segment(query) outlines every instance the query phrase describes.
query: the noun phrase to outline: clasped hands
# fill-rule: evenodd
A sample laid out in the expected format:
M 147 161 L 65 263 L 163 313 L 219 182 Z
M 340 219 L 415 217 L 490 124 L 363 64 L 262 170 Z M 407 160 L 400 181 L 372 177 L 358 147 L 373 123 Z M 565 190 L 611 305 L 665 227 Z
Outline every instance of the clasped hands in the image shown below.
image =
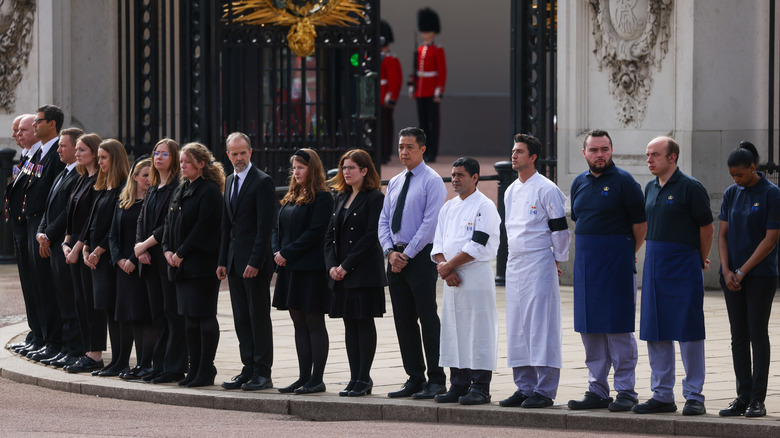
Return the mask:
M 446 261 L 442 261 L 437 264 L 437 271 L 441 278 L 445 281 L 447 285 L 451 287 L 455 287 L 459 286 L 461 282 L 460 278 L 454 269 Z

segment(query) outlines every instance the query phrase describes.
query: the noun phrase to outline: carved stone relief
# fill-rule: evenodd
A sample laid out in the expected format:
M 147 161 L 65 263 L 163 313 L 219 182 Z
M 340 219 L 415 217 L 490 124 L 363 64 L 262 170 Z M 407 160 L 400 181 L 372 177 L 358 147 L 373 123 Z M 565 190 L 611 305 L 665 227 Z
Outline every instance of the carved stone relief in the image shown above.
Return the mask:
M 618 119 L 625 126 L 632 125 L 639 128 L 644 120 L 647 101 L 653 84 L 652 67 L 654 66 L 660 71 L 662 61 L 668 50 L 671 28 L 670 18 L 674 0 L 589 0 L 592 14 L 593 33 L 596 47 L 594 51 L 600 70 L 607 68 L 610 74 L 609 86 L 610 94 L 616 99 Z
M 0 106 L 7 112 L 13 112 L 16 96 L 16 89 L 26 68 L 32 46 L 33 26 L 36 4 L 35 0 L 0 0 Z

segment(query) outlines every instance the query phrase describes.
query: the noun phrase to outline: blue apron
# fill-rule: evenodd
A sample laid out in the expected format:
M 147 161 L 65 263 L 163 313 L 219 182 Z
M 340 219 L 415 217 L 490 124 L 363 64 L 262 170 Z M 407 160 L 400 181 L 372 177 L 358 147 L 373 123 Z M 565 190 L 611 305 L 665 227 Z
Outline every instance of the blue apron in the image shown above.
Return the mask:
M 692 246 L 685 244 L 655 241 L 646 241 L 646 252 L 643 275 L 641 299 L 640 339 L 647 341 L 663 341 L 667 340 L 688 341 L 704 340 L 705 336 L 703 304 L 704 286 L 700 252 Z
M 575 235 L 574 282 L 574 330 L 580 333 L 626 333 L 635 331 L 635 319 L 634 256 L 635 242 L 632 236 L 624 235 Z

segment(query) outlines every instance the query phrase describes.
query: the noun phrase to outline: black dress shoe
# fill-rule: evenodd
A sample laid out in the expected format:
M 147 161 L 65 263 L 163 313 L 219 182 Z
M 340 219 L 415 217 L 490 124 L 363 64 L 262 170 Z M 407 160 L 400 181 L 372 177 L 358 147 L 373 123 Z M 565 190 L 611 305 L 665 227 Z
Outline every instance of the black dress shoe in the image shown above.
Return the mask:
M 459 398 L 459 403 L 463 405 L 478 405 L 490 403 L 491 399 L 491 395 L 481 390 L 476 388 L 472 388 L 469 393 Z
M 727 417 L 734 416 L 740 416 L 744 415 L 746 410 L 749 404 L 738 397 L 729 404 L 728 408 L 719 411 L 719 416 Z
M 610 403 L 608 407 L 609 411 L 614 412 L 622 412 L 631 411 L 634 405 L 636 405 L 638 401 L 630 395 L 622 393 L 619 393 L 616 397 L 614 402 Z
M 370 378 L 368 382 L 360 380 L 356 381 L 356 383 L 354 387 L 348 394 L 349 397 L 356 397 L 368 395 L 372 393 L 373 386 L 373 382 Z
M 66 356 L 59 360 L 52 362 L 51 365 L 57 368 L 63 368 L 63 367 L 75 364 L 78 361 L 79 357 L 71 355 L 66 355 Z
M 77 362 L 72 365 L 66 366 L 63 369 L 69 373 L 75 373 L 90 372 L 94 370 L 99 370 L 103 368 L 104 364 L 104 360 L 97 361 L 87 356 L 82 356 Z
M 61 348 L 57 347 L 50 346 L 45 348 L 37 353 L 28 356 L 29 359 L 37 362 L 41 362 L 42 360 L 49 359 L 53 358 L 61 353 L 60 349 Z
M 310 386 L 304 385 L 294 390 L 294 394 L 310 394 L 322 392 L 325 392 L 327 386 L 322 382 L 316 385 Z
M 300 379 L 287 386 L 281 388 L 277 388 L 277 390 L 281 393 L 294 393 L 296 389 L 302 387 L 305 382 L 304 382 Z
M 43 345 L 30 343 L 25 347 L 18 350 L 17 351 L 18 354 L 25 357 L 29 354 L 35 352 L 39 351 L 40 349 L 44 347 Z
M 61 352 L 58 353 L 58 354 L 50 358 L 47 358 L 40 360 L 40 363 L 44 365 L 50 365 L 54 362 L 59 360 L 65 357 L 66 355 L 65 353 Z
M 553 400 L 538 393 L 534 392 L 535 393 L 531 396 L 521 404 L 521 407 L 526 408 L 541 408 L 548 407 L 553 405 Z
M 252 376 L 246 373 L 242 373 L 235 376 L 228 382 L 222 382 L 221 387 L 225 389 L 232 390 L 241 389 L 242 385 L 249 381 Z
M 632 408 L 632 412 L 639 414 L 658 413 L 664 413 L 675 412 L 677 409 L 676 403 L 672 402 L 665 403 L 652 398 L 647 401 L 648 402 L 637 404 Z
M 754 400 L 750 402 L 744 414 L 745 417 L 762 417 L 766 415 L 766 411 L 765 406 L 763 402 Z
M 14 343 L 12 344 L 7 344 L 5 348 L 9 350 L 15 350 L 22 347 L 27 345 L 27 342 L 23 341 L 21 342 Z
M 438 403 L 457 403 L 460 397 L 464 396 L 466 393 L 460 391 L 456 391 L 451 388 L 450 390 L 443 394 L 439 394 L 434 396 L 434 400 Z
M 143 382 L 151 383 L 152 381 L 163 373 L 161 370 L 152 369 L 152 372 L 148 375 L 142 378 Z
M 590 391 L 586 391 L 584 398 L 581 400 L 570 400 L 568 403 L 568 408 L 572 410 L 602 409 L 607 408 L 613 401 L 612 397 L 607 398 L 603 398 Z
M 247 391 L 261 390 L 273 388 L 273 384 L 271 378 L 267 378 L 262 376 L 253 376 L 252 378 L 241 386 L 241 389 Z
M 98 372 L 97 376 L 102 377 L 116 377 L 120 375 L 129 371 L 129 368 L 125 367 L 121 368 L 115 367 L 112 367 L 105 369 Z
M 128 370 L 121 372 L 120 372 L 119 376 L 121 379 L 128 380 L 132 380 L 136 374 L 137 373 L 142 369 L 139 364 Z
M 529 397 L 524 395 L 518 390 L 511 396 L 506 399 L 500 401 L 499 404 L 502 407 L 520 407 L 524 401 L 526 401 Z
M 706 409 L 704 403 L 700 401 L 691 399 L 692 400 L 687 400 L 682 411 L 682 415 L 688 416 L 701 415 L 706 414 Z
M 128 378 L 126 374 L 125 380 L 139 382 L 143 381 L 143 378 L 147 377 L 154 374 L 154 372 L 153 368 L 149 367 L 150 368 L 142 368 L 133 375 L 132 377 Z
M 29 359 L 33 360 L 31 359 L 35 356 L 36 358 L 42 354 L 48 354 L 51 347 L 47 346 L 44 346 L 36 350 L 30 350 L 24 355 Z
M 412 395 L 412 398 L 417 400 L 426 399 L 433 399 L 436 395 L 440 394 L 444 394 L 447 390 L 445 386 L 441 384 L 432 383 L 428 382 L 422 390 L 417 392 Z
M 343 390 L 339 392 L 339 396 L 340 396 L 344 397 L 349 395 L 349 393 L 354 387 L 357 381 L 358 380 L 350 380 L 344 390 Z
M 400 390 L 388 393 L 388 398 L 396 398 L 409 397 L 423 389 L 425 382 L 415 382 L 411 380 L 407 380 Z
M 177 382 L 181 381 L 185 377 L 183 373 L 176 373 L 162 372 L 157 376 L 150 381 L 155 384 L 160 384 Z

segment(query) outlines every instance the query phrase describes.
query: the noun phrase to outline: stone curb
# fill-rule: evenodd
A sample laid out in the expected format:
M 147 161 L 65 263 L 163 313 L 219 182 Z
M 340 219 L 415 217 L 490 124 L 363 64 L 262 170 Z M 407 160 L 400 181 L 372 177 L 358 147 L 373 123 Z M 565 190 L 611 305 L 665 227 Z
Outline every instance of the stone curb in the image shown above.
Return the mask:
M 682 417 L 680 413 L 649 415 L 638 415 L 630 413 L 609 413 L 605 411 L 571 411 L 562 406 L 539 410 L 501 408 L 495 404 L 479 406 L 439 405 L 432 401 L 401 400 L 370 396 L 358 400 L 327 393 L 308 396 L 284 395 L 272 390 L 250 392 L 225 390 L 215 387 L 200 389 L 180 388 L 174 384 L 156 385 L 122 381 L 114 378 L 101 379 L 86 375 L 71 374 L 25 360 L 2 348 L 0 352 L 0 376 L 16 382 L 62 391 L 94 396 L 182 406 L 293 415 L 306 420 L 321 421 L 396 421 L 575 430 L 718 437 L 780 437 L 780 420 L 771 419 L 721 418 L 714 414 L 697 417 Z M 0 328 L 0 341 L 4 345 L 27 330 L 25 322 Z

